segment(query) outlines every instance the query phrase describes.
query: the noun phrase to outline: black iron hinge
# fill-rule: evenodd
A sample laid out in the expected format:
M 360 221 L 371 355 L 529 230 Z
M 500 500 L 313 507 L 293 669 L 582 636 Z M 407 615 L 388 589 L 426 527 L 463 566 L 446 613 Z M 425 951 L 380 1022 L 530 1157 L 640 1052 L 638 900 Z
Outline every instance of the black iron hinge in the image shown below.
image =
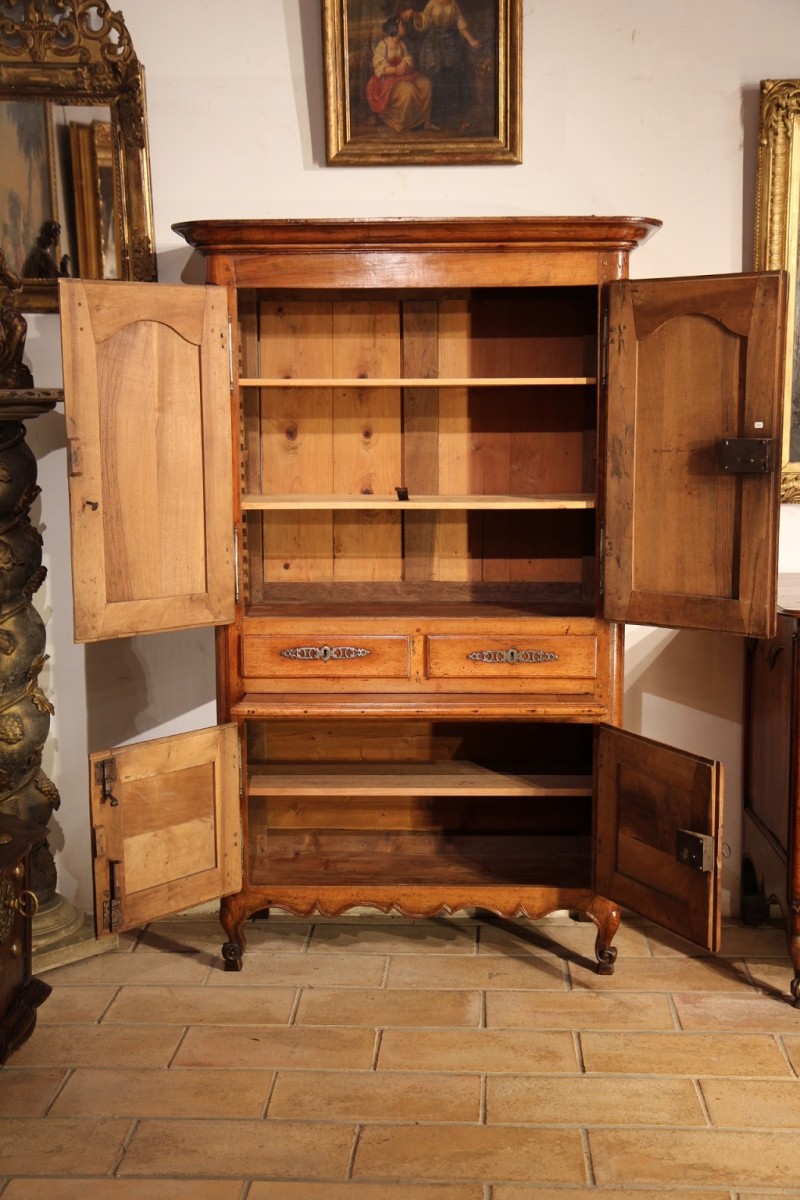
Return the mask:
M 119 801 L 112 791 L 112 785 L 117 779 L 117 771 L 115 759 L 111 757 L 95 763 L 95 783 L 100 785 L 101 791 L 101 800 L 108 803 L 113 807 L 118 805 Z

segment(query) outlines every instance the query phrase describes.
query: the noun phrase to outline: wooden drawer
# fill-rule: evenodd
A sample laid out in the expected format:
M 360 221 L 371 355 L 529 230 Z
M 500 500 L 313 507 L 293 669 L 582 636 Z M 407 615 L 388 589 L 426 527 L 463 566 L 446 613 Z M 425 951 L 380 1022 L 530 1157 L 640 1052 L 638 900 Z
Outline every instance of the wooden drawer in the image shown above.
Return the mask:
M 432 679 L 458 679 L 466 681 L 485 679 L 541 679 L 545 681 L 560 679 L 593 680 L 597 673 L 597 639 L 595 635 L 554 635 L 525 633 L 521 631 L 500 637 L 476 633 L 466 636 L 432 635 L 427 637 L 427 676 Z
M 411 639 L 405 636 L 364 636 L 359 633 L 309 636 L 300 633 L 279 635 L 245 635 L 242 640 L 242 668 L 244 676 L 290 679 L 409 679 Z

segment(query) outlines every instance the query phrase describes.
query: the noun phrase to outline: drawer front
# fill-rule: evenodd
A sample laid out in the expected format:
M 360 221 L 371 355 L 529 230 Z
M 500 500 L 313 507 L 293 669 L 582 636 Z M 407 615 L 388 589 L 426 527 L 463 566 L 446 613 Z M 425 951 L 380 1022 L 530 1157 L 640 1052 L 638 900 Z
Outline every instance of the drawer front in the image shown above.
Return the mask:
M 517 635 L 488 637 L 478 633 L 468 636 L 431 635 L 427 639 L 427 675 L 432 679 L 478 680 L 483 679 L 518 679 L 551 681 L 557 679 L 593 680 L 597 673 L 597 636 L 575 635 L 531 635 L 521 632 Z
M 306 637 L 302 635 L 245 635 L 242 644 L 242 667 L 244 676 L 290 679 L 409 679 L 411 639 L 404 636 L 364 636 L 357 634 Z

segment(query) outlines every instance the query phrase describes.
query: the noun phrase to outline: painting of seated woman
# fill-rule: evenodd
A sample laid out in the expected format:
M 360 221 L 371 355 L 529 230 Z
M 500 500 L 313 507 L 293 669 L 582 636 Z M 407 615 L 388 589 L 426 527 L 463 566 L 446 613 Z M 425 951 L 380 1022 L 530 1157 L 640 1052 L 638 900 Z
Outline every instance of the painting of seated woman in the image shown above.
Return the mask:
M 328 162 L 519 162 L 519 63 L 521 36 L 521 0 L 324 0 Z

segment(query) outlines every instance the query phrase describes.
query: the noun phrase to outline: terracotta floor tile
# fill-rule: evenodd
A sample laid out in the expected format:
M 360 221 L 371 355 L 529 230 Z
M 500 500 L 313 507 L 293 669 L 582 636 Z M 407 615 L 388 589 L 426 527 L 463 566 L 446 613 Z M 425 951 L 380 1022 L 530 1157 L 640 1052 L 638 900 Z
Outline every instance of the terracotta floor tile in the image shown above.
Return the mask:
M 68 1072 L 59 1066 L 49 1070 L 35 1069 L 17 1069 L 12 1065 L 18 1060 L 14 1055 L 3 1068 L 0 1077 L 0 1117 L 27 1116 L 44 1116 L 47 1109 Z
M 701 1086 L 713 1124 L 719 1127 L 730 1127 L 742 1129 L 800 1129 L 800 1079 L 766 1081 L 746 1079 L 701 1079 Z
M 297 1025 L 406 1026 L 478 1026 L 481 1015 L 481 999 L 479 993 L 465 990 L 451 991 L 437 990 L 423 991 L 371 989 L 367 990 L 325 989 L 305 989 L 301 997 L 296 1018 Z
M 676 1026 L 667 995 L 630 993 L 605 994 L 584 990 L 561 994 L 553 992 L 488 991 L 485 998 L 486 1023 L 489 1028 L 570 1029 L 626 1029 L 673 1030 Z
M 788 959 L 786 936 L 783 927 L 773 926 L 747 927 L 741 923 L 723 923 L 720 956 L 742 958 L 752 955 L 759 957 L 776 957 Z M 647 924 L 643 930 L 647 935 L 653 954 L 659 956 L 684 956 L 699 957 L 706 956 L 707 952 L 657 926 Z
M 731 1200 L 730 1190 L 677 1190 L 672 1187 L 641 1190 L 625 1187 L 623 1199 L 618 1188 L 611 1189 L 591 1187 L 576 1189 L 570 1188 L 562 1189 L 541 1188 L 537 1186 L 508 1184 L 496 1184 L 492 1192 L 492 1200 Z M 758 1200 L 770 1200 L 770 1197 L 763 1197 L 759 1194 Z
M 140 932 L 136 942 L 136 953 L 156 951 L 194 953 L 202 952 L 215 957 L 219 955 L 222 945 L 227 939 L 220 921 L 216 917 L 203 921 L 191 919 L 159 921 Z M 276 953 L 298 953 L 303 952 L 308 941 L 311 927 L 309 923 L 292 923 L 268 919 L 246 922 L 244 928 L 247 948 L 246 953 L 258 953 L 266 950 Z
M 486 955 L 475 958 L 451 956 L 430 955 L 399 955 L 390 962 L 387 985 L 391 988 L 443 988 L 555 990 L 564 993 L 566 989 L 561 962 L 556 956 L 530 955 L 514 957 L 499 955 Z
M 479 1075 L 391 1074 L 387 1072 L 282 1072 L 278 1075 L 267 1114 L 270 1119 L 318 1119 L 323 1113 L 326 1120 L 359 1122 L 392 1121 L 419 1122 L 478 1122 L 480 1118 L 481 1084 Z
M 694 1131 L 649 1129 L 645 1130 L 589 1130 L 589 1143 L 596 1180 L 599 1186 L 618 1184 L 669 1184 L 678 1179 L 688 1187 L 725 1185 L 733 1190 L 749 1186 L 788 1189 L 800 1187 L 800 1160 L 797 1133 L 770 1133 L 732 1132 L 716 1130 Z
M 227 1180 L 104 1179 L 73 1178 L 68 1180 L 14 1179 L 3 1194 L 4 1200 L 241 1200 L 243 1181 Z
M 309 954 L 343 952 L 351 954 L 371 953 L 396 954 L 429 952 L 439 954 L 450 953 L 472 955 L 476 953 L 476 925 L 442 921 L 416 924 L 396 923 L 371 924 L 337 923 L 314 925 L 308 949 Z
M 673 1075 L 788 1076 L 790 1069 L 775 1039 L 766 1034 L 642 1033 L 588 1031 L 580 1036 L 586 1072 Z
M 600 977 L 595 971 L 569 962 L 568 968 L 574 988 L 604 991 L 752 991 L 752 983 L 740 964 L 723 959 L 707 958 L 656 957 L 652 958 L 618 958 L 613 975 Z
M 521 1069 L 538 1073 L 564 1072 L 571 1073 L 579 1070 L 572 1034 L 564 1032 L 496 1031 L 491 1030 L 407 1031 L 389 1029 L 383 1034 L 378 1057 L 378 1070 L 449 1072 L 508 1072 L 519 1073 Z
M 750 954 L 745 961 L 746 968 L 751 978 L 754 987 L 783 998 L 790 1002 L 791 998 L 790 989 L 793 978 L 793 970 L 789 962 L 779 958 L 758 959 Z
M 119 1070 L 79 1068 L 72 1075 L 51 1110 L 53 1115 L 76 1117 L 94 1116 L 119 1117 L 214 1117 L 223 1113 L 232 1118 L 254 1118 L 262 1115 L 273 1077 L 271 1071 L 211 1070 L 196 1071 L 131 1069 Z
M 381 955 L 296 955 L 265 953 L 250 955 L 245 953 L 243 970 L 236 972 L 217 970 L 210 972 L 207 983 L 212 987 L 314 986 L 377 987 L 382 985 L 385 972 L 385 957 Z
M 190 1028 L 174 1060 L 174 1067 L 201 1067 L 269 1069 L 296 1068 L 355 1070 L 371 1069 L 376 1035 L 372 1029 L 338 1029 L 262 1027 L 254 1025 L 231 1027 L 204 1026 Z
M 649 1079 L 574 1077 L 530 1076 L 490 1076 L 487 1085 L 487 1123 L 492 1124 L 526 1124 L 615 1125 L 624 1124 L 706 1126 L 705 1114 L 693 1082 L 688 1079 L 662 1079 L 656 1088 Z
M 554 954 L 560 956 L 578 955 L 593 965 L 596 961 L 595 951 L 596 929 L 591 922 L 573 922 L 557 925 L 544 922 L 520 923 L 499 921 L 481 925 L 479 931 L 478 951 L 480 955 L 502 953 L 518 956 L 526 954 Z M 645 932 L 639 927 L 621 924 L 613 943 L 617 948 L 620 956 L 649 956 L 651 952 Z
M 0 1123 L 0 1160 L 3 1176 L 21 1175 L 31 1171 L 33 1164 L 38 1174 L 47 1175 L 91 1174 L 108 1175 L 123 1152 L 125 1140 L 131 1128 L 131 1121 L 125 1119 L 93 1120 L 63 1119 L 47 1117 L 42 1119 L 30 1118 L 8 1118 Z
M 206 987 L 147 987 L 130 986 L 122 988 L 103 1019 L 103 1025 L 120 1023 L 191 1024 L 285 1024 L 289 1021 L 298 991 L 292 987 L 253 987 L 245 992 L 240 989 L 213 989 Z
M 38 1010 L 37 1021 L 43 1024 L 94 1022 L 98 1022 L 118 991 L 116 986 L 86 986 L 56 987 Z
M 210 955 L 203 961 L 191 955 L 171 953 L 153 954 L 128 953 L 123 951 L 108 953 L 46 972 L 44 979 L 49 985 L 117 985 L 143 983 L 157 985 L 195 985 L 203 983 L 214 963 Z
M 783 1035 L 781 1040 L 794 1070 L 796 1074 L 800 1075 L 800 1032 L 796 1035 Z M 798 1029 L 800 1030 L 800 1012 L 798 1015 Z
M 132 1026 L 58 1025 L 50 1026 L 37 1026 L 34 1034 L 14 1055 L 13 1066 L 93 1066 L 100 1062 L 107 1067 L 125 1067 L 130 1066 L 167 1067 L 183 1032 L 180 1027 Z
M 242 973 L 223 971 L 217 914 L 158 922 L 111 952 L 46 974 L 55 991 L 42 1008 L 33 1036 L 0 1073 L 0 1148 L 14 1151 L 0 1166 L 2 1200 L 243 1200 L 328 1200 L 488 1200 L 645 1200 L 777 1200 L 800 1195 L 800 1012 L 788 1003 L 791 971 L 780 931 L 725 926 L 723 943 L 732 958 L 701 956 L 640 918 L 622 917 L 616 975 L 602 978 L 594 972 L 594 927 L 561 913 L 543 920 L 415 920 L 363 913 L 301 921 L 276 911 L 269 920 L 247 923 L 248 948 Z M 49 1174 L 26 1176 L 44 1160 Z
M 800 1012 L 791 1005 L 790 999 L 766 994 L 709 994 L 696 992 L 692 993 L 674 993 L 673 999 L 681 1027 L 690 1031 L 726 1031 L 759 1030 L 767 1032 L 800 1031 Z
M 354 1177 L 373 1180 L 426 1179 L 447 1181 L 499 1179 L 573 1183 L 586 1182 L 586 1171 L 581 1136 L 578 1130 L 528 1129 L 502 1127 L 441 1125 L 437 1126 L 365 1126 L 355 1156 Z
M 384 1182 L 377 1184 L 350 1182 L 344 1184 L 303 1182 L 262 1182 L 252 1183 L 247 1200 L 484 1200 L 485 1195 L 483 1185 L 479 1183 L 463 1184 L 409 1184 Z
M 171 1174 L 187 1178 L 197 1176 L 280 1176 L 288 1178 L 345 1178 L 354 1138 L 354 1126 L 303 1123 L 231 1120 L 144 1120 L 138 1125 L 118 1172 L 122 1176 Z

